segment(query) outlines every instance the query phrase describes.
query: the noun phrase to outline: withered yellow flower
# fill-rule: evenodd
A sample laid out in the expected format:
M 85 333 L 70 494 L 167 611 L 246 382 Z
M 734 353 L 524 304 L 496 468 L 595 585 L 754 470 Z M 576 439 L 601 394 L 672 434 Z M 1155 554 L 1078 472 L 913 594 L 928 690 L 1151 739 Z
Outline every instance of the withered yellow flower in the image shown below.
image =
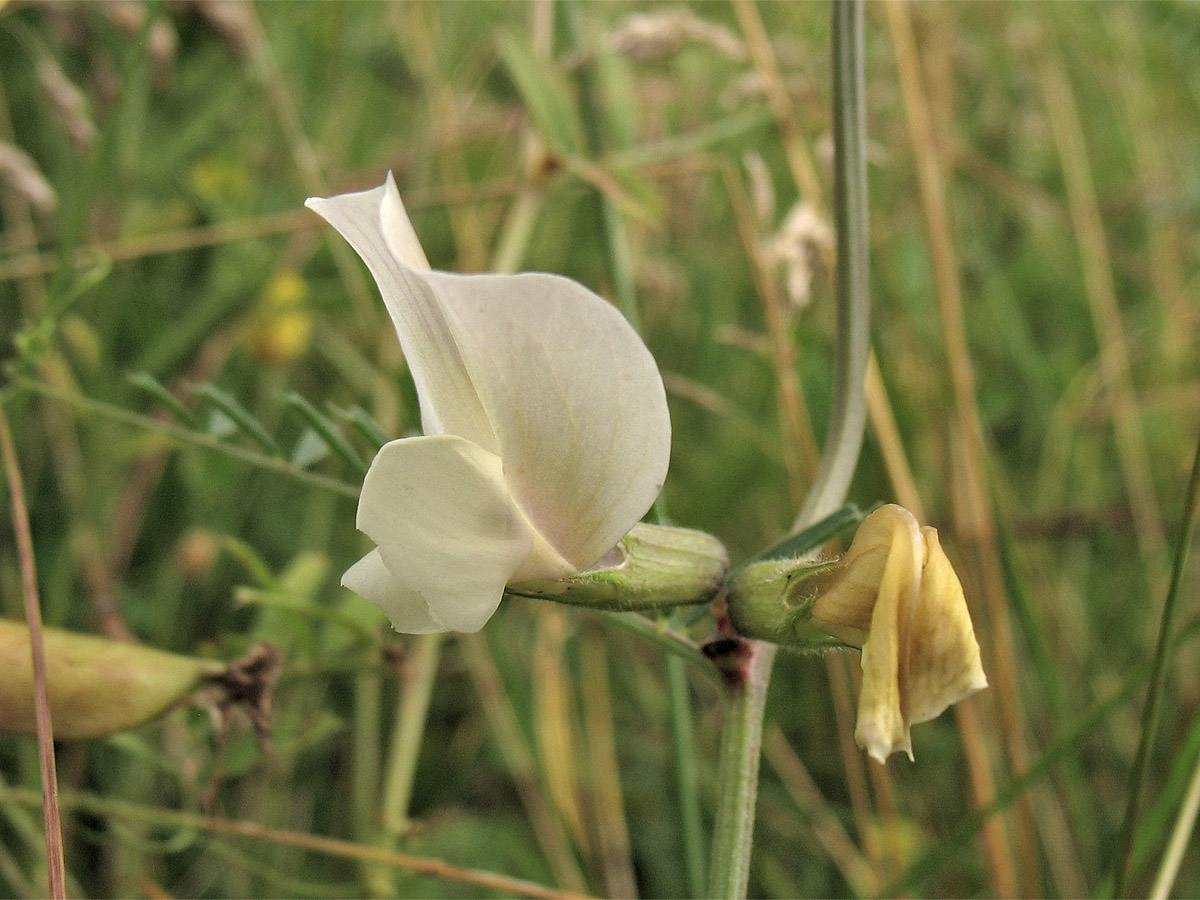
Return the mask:
M 861 648 L 862 679 L 855 736 L 857 743 L 880 762 L 900 749 L 912 756 L 910 726 L 935 718 L 953 703 L 988 686 L 961 584 L 932 527 L 920 527 L 912 513 L 897 505 L 886 505 L 872 512 L 861 524 L 849 550 L 840 561 L 830 583 L 812 603 L 812 622 L 850 645 Z

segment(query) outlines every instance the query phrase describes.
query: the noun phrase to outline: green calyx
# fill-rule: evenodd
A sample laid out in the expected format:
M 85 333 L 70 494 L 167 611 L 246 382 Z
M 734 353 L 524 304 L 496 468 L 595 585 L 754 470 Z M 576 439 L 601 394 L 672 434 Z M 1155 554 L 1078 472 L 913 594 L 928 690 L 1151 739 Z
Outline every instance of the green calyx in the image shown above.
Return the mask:
M 844 642 L 828 633 L 812 617 L 812 607 L 818 596 L 830 583 L 840 569 L 838 560 L 824 562 L 794 559 L 768 559 L 748 565 L 739 571 L 730 584 L 727 599 L 730 620 L 737 632 L 744 636 L 767 641 L 797 650 L 818 651 L 844 647 Z
M 631 611 L 661 609 L 709 602 L 722 587 L 728 568 L 728 555 L 723 545 L 711 535 L 694 530 L 642 523 L 635 526 L 607 556 L 592 568 L 560 580 L 521 583 L 509 586 L 507 594 L 612 611 Z

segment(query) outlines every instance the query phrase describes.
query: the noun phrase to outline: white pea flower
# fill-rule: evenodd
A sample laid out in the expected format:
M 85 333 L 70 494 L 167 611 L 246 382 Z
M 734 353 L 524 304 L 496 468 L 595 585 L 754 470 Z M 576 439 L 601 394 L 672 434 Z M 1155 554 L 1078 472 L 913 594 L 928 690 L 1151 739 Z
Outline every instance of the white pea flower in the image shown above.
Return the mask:
M 364 480 L 356 523 L 378 546 L 343 574 L 342 584 L 384 609 L 398 632 L 478 631 L 496 611 L 507 584 L 563 578 L 596 564 L 640 520 L 660 492 L 669 462 L 670 426 L 662 381 L 653 358 L 632 327 L 611 304 L 572 280 L 547 273 L 463 275 L 431 271 L 391 176 L 377 189 L 327 198 L 310 198 L 306 204 L 334 226 L 366 262 L 380 289 L 417 387 L 424 436 L 390 441 L 378 452 Z
M 911 511 L 895 505 L 884 505 L 864 518 L 846 555 L 835 565 L 833 581 L 818 594 L 810 609 L 813 622 L 852 646 L 861 647 L 862 678 L 855 735 L 857 743 L 881 762 L 900 749 L 912 757 L 910 726 L 935 718 L 950 705 L 988 686 L 961 584 L 932 527 L 920 527 Z

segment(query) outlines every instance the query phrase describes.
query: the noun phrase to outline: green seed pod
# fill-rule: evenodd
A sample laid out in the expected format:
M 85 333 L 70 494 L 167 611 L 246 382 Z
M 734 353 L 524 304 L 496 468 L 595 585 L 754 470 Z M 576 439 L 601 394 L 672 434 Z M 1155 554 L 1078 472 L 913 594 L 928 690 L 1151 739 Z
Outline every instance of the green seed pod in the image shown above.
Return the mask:
M 728 556 L 724 547 L 714 536 L 694 530 L 641 523 L 635 526 L 607 556 L 592 568 L 560 580 L 514 584 L 507 589 L 507 594 L 549 600 L 565 604 L 615 611 L 649 610 L 709 602 L 721 588 L 728 568 Z
M 159 715 L 203 686 L 209 680 L 221 677 L 229 669 L 225 663 L 181 656 L 137 645 L 50 628 L 43 631 L 47 686 L 54 737 L 61 740 L 99 737 L 140 725 Z M 0 682 L 0 731 L 23 734 L 36 733 L 33 671 L 28 627 L 22 623 L 0 620 L 0 656 L 6 671 Z

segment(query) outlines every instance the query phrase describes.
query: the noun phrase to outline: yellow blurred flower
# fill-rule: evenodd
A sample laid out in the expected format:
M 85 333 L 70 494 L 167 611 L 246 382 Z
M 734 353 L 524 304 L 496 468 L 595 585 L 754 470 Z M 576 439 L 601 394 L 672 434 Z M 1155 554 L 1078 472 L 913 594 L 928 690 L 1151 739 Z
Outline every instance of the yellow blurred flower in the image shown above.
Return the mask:
M 294 361 L 309 349 L 313 325 L 313 317 L 307 305 L 308 286 L 299 273 L 292 269 L 284 268 L 275 273 L 263 290 L 247 336 L 252 352 L 265 361 L 278 364 Z

